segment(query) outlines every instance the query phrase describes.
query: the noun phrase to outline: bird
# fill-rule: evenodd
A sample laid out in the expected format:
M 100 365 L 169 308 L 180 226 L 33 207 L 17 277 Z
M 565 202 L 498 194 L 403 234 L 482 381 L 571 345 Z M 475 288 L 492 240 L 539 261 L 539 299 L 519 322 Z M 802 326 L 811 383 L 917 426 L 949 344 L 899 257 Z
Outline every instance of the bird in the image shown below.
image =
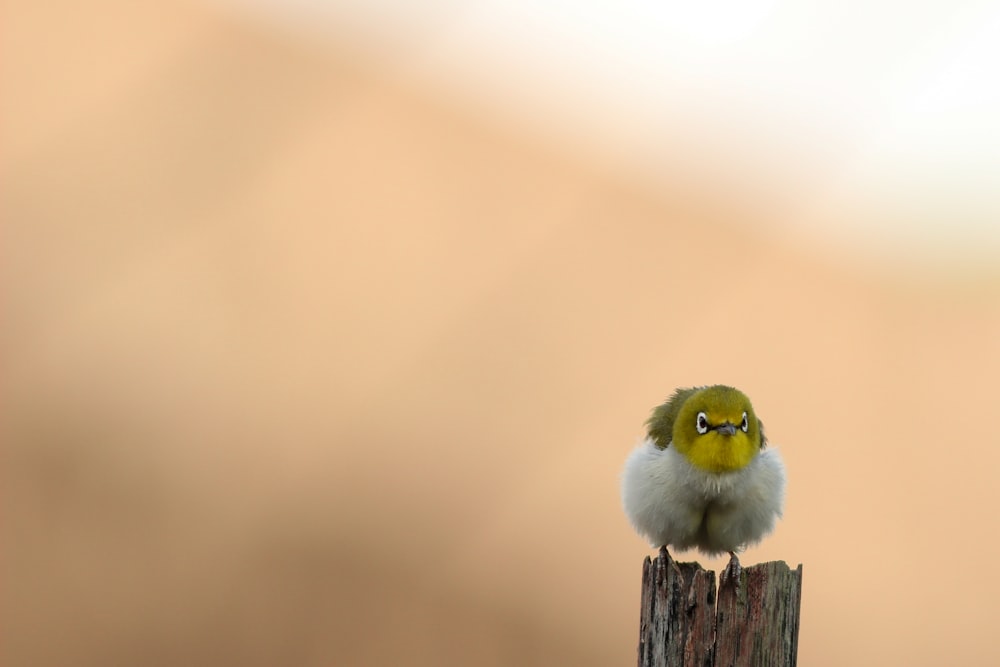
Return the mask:
M 621 479 L 621 489 L 624 511 L 635 530 L 655 547 L 665 550 L 668 546 L 680 551 L 695 548 L 709 557 L 729 553 L 732 560 L 748 546 L 756 543 L 772 531 L 783 510 L 786 481 L 785 466 L 777 449 L 768 446 L 763 426 L 746 394 L 725 384 L 677 389 L 663 404 L 655 408 L 647 422 L 647 435 L 626 459 Z

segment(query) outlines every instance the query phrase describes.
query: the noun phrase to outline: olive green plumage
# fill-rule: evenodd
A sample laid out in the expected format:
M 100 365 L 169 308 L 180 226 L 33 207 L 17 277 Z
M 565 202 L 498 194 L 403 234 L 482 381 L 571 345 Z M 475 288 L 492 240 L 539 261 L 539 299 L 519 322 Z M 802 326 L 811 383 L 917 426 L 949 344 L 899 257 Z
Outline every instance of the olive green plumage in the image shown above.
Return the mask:
M 707 386 L 686 388 L 679 388 L 662 404 L 656 407 L 646 423 L 648 435 L 653 441 L 656 447 L 663 449 L 669 445 L 674 435 L 674 425 L 681 410 L 686 401 L 696 393 L 704 391 L 715 392 L 720 390 L 727 393 L 734 392 L 742 396 L 742 392 L 732 387 L 724 385 Z M 767 444 L 763 423 L 758 418 L 755 425 L 759 429 L 760 447 L 762 450 Z M 753 429 L 754 424 L 750 423 Z
M 658 448 L 663 449 L 667 447 L 673 438 L 673 426 L 681 407 L 690 396 L 701 388 L 679 388 L 672 394 L 668 400 L 654 409 L 651 417 L 647 420 L 648 434 Z

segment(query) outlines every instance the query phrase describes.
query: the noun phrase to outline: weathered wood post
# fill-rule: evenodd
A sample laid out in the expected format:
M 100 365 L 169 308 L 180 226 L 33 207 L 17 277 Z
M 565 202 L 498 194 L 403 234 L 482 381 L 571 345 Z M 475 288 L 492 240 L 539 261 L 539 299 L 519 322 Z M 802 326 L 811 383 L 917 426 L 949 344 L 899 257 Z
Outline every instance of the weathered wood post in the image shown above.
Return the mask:
M 664 548 L 655 559 L 645 558 L 643 569 L 638 667 L 793 667 L 796 663 L 801 587 L 802 566 L 792 570 L 782 561 L 764 563 L 743 569 L 735 559 L 722 571 L 718 591 L 714 572 L 704 570 L 698 563 L 679 563 L 673 560 Z

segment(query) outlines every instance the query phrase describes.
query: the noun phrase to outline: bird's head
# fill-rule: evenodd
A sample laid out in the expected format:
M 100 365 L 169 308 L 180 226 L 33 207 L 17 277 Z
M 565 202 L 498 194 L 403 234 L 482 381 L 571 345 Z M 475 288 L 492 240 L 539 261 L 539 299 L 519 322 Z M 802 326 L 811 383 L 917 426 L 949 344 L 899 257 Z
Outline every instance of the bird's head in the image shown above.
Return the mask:
M 719 385 L 695 389 L 684 397 L 679 406 L 674 405 L 671 435 L 671 445 L 694 465 L 705 470 L 718 473 L 738 470 L 749 464 L 766 443 L 762 427 L 747 396 L 735 388 Z

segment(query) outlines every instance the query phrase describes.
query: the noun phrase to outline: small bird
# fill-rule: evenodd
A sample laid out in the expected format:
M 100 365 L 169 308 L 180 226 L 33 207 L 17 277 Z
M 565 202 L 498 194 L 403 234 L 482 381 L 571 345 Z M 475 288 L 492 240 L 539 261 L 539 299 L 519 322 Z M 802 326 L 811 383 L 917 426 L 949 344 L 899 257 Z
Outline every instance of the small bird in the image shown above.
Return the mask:
M 731 386 L 716 385 L 679 389 L 663 404 L 655 408 L 648 422 L 648 436 L 627 458 L 622 477 L 622 497 L 625 512 L 637 532 L 648 539 L 653 547 L 697 548 L 711 557 L 727 552 L 732 556 L 750 544 L 758 542 L 773 529 L 776 520 L 782 513 L 785 484 L 785 467 L 777 450 L 768 449 L 763 427 L 746 395 Z

